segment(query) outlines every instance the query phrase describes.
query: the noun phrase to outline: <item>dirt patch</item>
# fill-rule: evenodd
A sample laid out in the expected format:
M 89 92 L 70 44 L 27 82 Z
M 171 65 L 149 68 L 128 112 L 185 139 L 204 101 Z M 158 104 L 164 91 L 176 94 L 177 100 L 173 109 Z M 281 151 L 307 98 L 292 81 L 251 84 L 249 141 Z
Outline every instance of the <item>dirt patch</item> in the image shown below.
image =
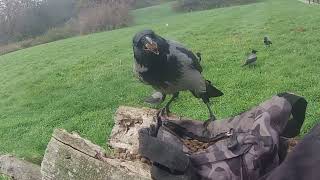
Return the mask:
M 296 27 L 298 28 L 291 29 L 291 31 L 298 32 L 306 32 L 307 30 L 303 27 Z

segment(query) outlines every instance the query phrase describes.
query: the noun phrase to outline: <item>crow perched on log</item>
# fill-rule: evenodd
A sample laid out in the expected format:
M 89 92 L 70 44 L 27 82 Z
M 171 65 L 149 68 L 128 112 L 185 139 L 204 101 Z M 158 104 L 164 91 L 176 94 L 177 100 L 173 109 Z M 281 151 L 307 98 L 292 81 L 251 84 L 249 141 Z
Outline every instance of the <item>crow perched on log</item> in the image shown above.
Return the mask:
M 165 100 L 166 96 L 166 94 L 162 94 L 161 92 L 157 91 L 155 92 L 149 96 L 150 97 L 145 98 L 144 102 L 149 104 L 156 105 L 160 104 L 161 103 Z M 198 52 L 196 54 L 198 58 L 198 60 L 200 63 L 202 59 L 201 54 L 202 53 Z
M 269 37 L 267 36 L 264 37 L 264 42 L 265 46 L 269 47 L 272 43 Z
M 209 98 L 222 96 L 224 94 L 212 85 L 210 81 L 204 79 L 201 73 L 202 72 L 202 68 L 196 56 L 189 50 L 179 43 L 169 40 L 167 40 L 156 34 L 151 30 L 146 30 L 136 33 L 133 39 L 133 48 L 135 64 L 135 71 L 139 79 L 143 82 L 151 86 L 155 89 L 163 94 L 172 94 L 172 97 L 161 111 L 161 115 L 168 114 L 169 112 L 169 106 L 178 95 L 180 91 L 189 90 L 196 97 L 202 99 L 207 106 L 210 116 L 209 120 L 214 120 L 216 119 L 209 105 Z M 206 126 L 209 123 L 205 123 Z
M 257 54 L 256 56 L 257 51 L 256 50 L 252 50 L 252 53 L 248 56 L 246 61 L 245 64 L 244 64 L 241 66 L 251 65 L 255 64 L 257 60 Z

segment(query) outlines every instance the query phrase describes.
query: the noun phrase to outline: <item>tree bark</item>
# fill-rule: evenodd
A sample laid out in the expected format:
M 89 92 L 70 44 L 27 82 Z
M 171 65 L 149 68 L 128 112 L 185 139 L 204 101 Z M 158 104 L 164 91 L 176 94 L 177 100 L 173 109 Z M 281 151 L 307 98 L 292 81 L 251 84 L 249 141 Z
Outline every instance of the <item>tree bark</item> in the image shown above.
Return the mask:
M 125 180 L 129 179 L 134 180 L 149 180 L 150 178 L 149 166 L 139 161 L 129 161 L 111 158 L 106 157 L 103 149 L 87 140 L 74 133 L 70 134 L 63 130 L 58 129 L 55 130 L 46 150 L 41 167 L 42 179 L 45 180 L 66 179 L 75 180 L 85 180 L 89 179 L 102 180 Z
M 41 179 L 40 166 L 33 164 L 23 160 L 21 160 L 11 155 L 0 155 L 0 175 L 4 174 L 16 180 L 39 180 Z
M 157 111 L 153 109 L 143 108 L 137 108 L 122 106 L 120 106 L 116 112 L 115 119 L 115 126 L 113 127 L 109 141 L 109 142 L 106 143 L 109 144 L 114 148 L 118 148 L 127 149 L 134 152 L 137 151 L 138 147 L 138 133 L 139 129 L 143 128 L 148 127 L 152 124 L 156 123 L 155 122 L 152 118 L 156 115 Z

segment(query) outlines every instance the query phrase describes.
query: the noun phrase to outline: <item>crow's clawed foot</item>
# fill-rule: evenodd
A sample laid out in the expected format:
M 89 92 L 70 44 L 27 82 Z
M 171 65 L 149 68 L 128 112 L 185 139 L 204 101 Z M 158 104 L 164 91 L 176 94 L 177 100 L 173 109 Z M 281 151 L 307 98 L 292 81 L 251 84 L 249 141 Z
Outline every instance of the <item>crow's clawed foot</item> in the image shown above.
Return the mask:
M 165 107 L 161 109 L 160 109 L 157 114 L 157 117 L 166 118 L 167 119 L 170 113 L 170 112 L 169 108 Z
M 148 134 L 151 136 L 156 137 L 158 132 L 159 126 L 158 124 L 160 123 L 158 121 L 156 125 L 154 124 L 150 125 L 150 127 L 148 131 Z
M 203 123 L 203 129 L 204 127 L 203 134 L 205 137 L 209 137 L 210 135 L 210 133 L 208 129 L 208 125 L 215 120 L 216 120 L 215 116 L 212 116 L 212 117 Z

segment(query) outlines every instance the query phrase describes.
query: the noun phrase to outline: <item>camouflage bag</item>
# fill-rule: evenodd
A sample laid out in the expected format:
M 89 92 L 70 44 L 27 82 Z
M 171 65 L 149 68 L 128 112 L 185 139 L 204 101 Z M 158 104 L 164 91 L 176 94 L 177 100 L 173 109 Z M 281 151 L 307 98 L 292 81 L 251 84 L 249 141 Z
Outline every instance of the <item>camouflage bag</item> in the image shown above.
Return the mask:
M 263 177 L 258 179 L 261 180 L 320 180 L 320 152 L 319 154 L 320 148 L 320 123 L 318 123 L 301 139 L 299 141 L 291 150 L 284 160 L 279 166 Z
M 203 122 L 199 121 L 185 120 L 170 120 L 158 118 L 158 125 L 140 130 L 139 135 L 139 151 L 141 155 L 149 159 L 152 163 L 152 167 L 151 171 L 153 179 L 162 180 L 179 179 L 196 180 L 200 179 L 207 180 L 256 180 L 277 167 L 286 154 L 287 150 L 286 138 L 292 138 L 299 134 L 304 120 L 307 103 L 304 98 L 292 94 L 282 93 L 264 102 L 248 111 L 234 117 L 223 120 L 215 121 L 211 122 L 208 127 L 208 131 L 204 134 Z

